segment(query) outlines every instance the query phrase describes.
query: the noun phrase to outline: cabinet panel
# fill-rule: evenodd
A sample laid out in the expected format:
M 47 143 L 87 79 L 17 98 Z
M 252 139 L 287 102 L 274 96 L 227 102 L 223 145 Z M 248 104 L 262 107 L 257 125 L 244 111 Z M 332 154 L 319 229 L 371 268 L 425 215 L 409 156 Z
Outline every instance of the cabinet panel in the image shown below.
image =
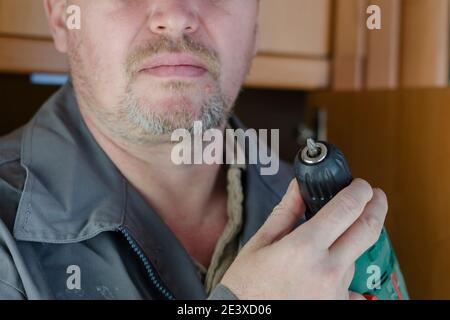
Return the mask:
M 329 41 L 331 9 L 331 0 L 262 0 L 261 13 L 261 39 L 260 48 L 262 53 L 273 53 L 306 56 L 325 57 L 329 55 Z
M 448 83 L 449 35 L 449 0 L 409 0 L 403 2 L 403 20 L 402 27 L 403 31 L 402 44 L 403 49 L 401 59 L 402 63 L 401 72 L 401 84 L 405 87 L 446 87 Z
M 55 48 L 52 41 L 39 39 L 28 39 L 4 37 L 0 37 L 0 72 L 22 73 L 43 72 L 63 73 L 67 72 L 69 68 L 66 56 L 58 52 Z
M 253 60 L 253 67 L 249 75 L 245 84 L 249 87 L 292 89 L 300 89 L 309 90 L 320 88 L 326 88 L 329 83 L 330 63 L 325 59 L 314 59 L 266 56 L 260 55 Z
M 44 10 L 43 1 L 39 0 L 0 0 L 0 33 L 10 35 L 24 37 L 35 37 L 50 38 L 50 34 Z

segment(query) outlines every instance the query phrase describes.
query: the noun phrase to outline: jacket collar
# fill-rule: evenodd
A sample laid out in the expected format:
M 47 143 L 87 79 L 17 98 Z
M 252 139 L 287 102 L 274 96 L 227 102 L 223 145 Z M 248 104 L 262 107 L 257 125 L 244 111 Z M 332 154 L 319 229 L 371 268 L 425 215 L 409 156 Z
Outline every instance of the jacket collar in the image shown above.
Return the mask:
M 116 229 L 123 222 L 126 197 L 126 182 L 115 167 L 90 134 L 79 112 L 73 88 L 70 80 L 54 95 L 43 106 L 24 129 L 21 148 L 21 164 L 26 169 L 27 175 L 14 226 L 14 236 L 19 240 L 55 243 L 77 242 L 90 238 L 103 231 Z

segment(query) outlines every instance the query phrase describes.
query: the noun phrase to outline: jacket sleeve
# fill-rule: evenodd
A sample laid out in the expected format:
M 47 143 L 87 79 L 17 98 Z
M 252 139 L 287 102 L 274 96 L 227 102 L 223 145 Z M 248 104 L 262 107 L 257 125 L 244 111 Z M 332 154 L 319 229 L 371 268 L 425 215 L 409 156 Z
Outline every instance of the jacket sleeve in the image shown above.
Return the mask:
M 26 299 L 24 293 L 19 290 L 21 289 L 16 288 L 12 285 L 2 280 L 0 280 L 0 300 L 22 300 Z

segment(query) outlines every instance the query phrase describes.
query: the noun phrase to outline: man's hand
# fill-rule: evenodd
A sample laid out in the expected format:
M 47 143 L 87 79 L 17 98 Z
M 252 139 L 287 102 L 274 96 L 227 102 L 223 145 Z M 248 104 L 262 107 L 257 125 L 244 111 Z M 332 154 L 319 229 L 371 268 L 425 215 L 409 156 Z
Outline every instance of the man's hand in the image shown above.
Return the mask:
M 381 190 L 372 188 L 368 183 L 360 179 L 356 179 L 338 194 L 310 220 L 296 228 L 294 227 L 304 213 L 305 209 L 296 180 L 292 181 L 283 199 L 273 211 L 265 223 L 243 248 L 220 282 L 229 288 L 239 299 L 357 299 L 363 296 L 348 292 L 354 273 L 354 264 L 358 257 L 374 244 L 380 236 L 388 208 L 386 196 Z

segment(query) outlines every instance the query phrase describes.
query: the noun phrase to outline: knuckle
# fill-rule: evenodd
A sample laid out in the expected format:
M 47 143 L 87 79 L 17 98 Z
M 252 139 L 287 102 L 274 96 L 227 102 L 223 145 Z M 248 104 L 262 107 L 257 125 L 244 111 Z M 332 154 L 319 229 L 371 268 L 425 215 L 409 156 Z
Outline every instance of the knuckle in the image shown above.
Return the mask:
M 366 217 L 362 219 L 362 221 L 366 230 L 367 239 L 368 239 L 371 245 L 373 245 L 378 239 L 382 230 L 383 224 L 379 219 L 372 217 Z
M 386 201 L 387 201 L 387 196 L 385 192 L 381 189 L 380 188 L 376 188 L 374 189 L 378 196 Z
M 373 190 L 370 184 L 365 180 L 358 178 L 354 180 L 354 186 L 359 190 L 365 195 L 369 196 L 369 198 L 372 197 L 373 191 Z
M 304 250 L 312 253 L 315 251 L 320 250 L 321 239 L 318 233 L 313 231 L 313 229 L 309 228 L 305 228 L 305 226 L 308 226 L 308 223 L 305 224 L 299 227 L 303 229 L 300 235 L 300 240 L 302 247 Z
M 287 257 L 287 262 L 289 263 L 293 263 L 293 261 L 300 261 L 304 259 L 304 258 L 308 256 L 308 249 L 307 245 L 304 244 L 300 245 L 296 244 L 291 241 L 286 245 L 284 247 L 285 256 Z
M 380 209 L 383 213 L 386 213 L 388 210 L 388 202 L 386 194 L 380 189 L 376 189 L 374 192 L 374 196 L 375 195 L 377 200 L 377 204 Z
M 351 212 L 351 213 L 355 212 L 359 212 L 362 210 L 363 204 L 362 206 L 362 201 L 357 198 L 353 193 L 349 192 L 346 192 L 342 194 L 340 204 L 342 210 L 346 212 Z
M 272 211 L 272 216 L 276 216 L 283 213 L 285 210 L 285 208 L 283 204 L 281 203 L 277 205 L 276 205 Z
M 260 242 L 265 243 L 270 242 L 273 237 L 270 231 L 265 228 L 262 228 L 257 232 L 256 237 L 257 235 L 257 240 L 262 241 Z
M 317 250 L 318 247 L 317 240 L 313 238 L 308 238 L 306 242 L 305 240 L 299 247 L 298 245 L 296 246 L 300 248 L 299 249 L 303 256 L 311 256 L 315 255 L 318 249 Z

